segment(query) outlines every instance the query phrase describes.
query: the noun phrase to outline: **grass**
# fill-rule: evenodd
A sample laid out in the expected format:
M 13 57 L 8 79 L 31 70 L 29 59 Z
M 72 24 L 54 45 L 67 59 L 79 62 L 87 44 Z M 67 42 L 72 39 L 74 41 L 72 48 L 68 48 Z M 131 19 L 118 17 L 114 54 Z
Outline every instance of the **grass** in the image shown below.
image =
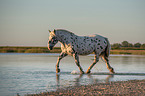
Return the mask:
M 0 53 L 50 53 L 50 51 L 46 48 L 48 47 L 17 47 L 5 46 L 7 47 L 3 46 L 5 47 L 0 47 Z
M 60 47 L 54 47 L 54 49 L 50 51 L 50 50 L 47 49 L 47 47 L 24 47 L 10 46 L 1 46 L 0 49 L 0 53 L 60 53 L 61 51 Z M 145 55 L 145 49 L 141 48 L 122 48 L 116 49 L 112 48 L 111 53 L 112 54 L 122 54 L 137 55 Z
M 111 50 L 112 51 L 109 53 L 113 54 L 122 54 L 135 55 L 145 55 L 145 50 Z

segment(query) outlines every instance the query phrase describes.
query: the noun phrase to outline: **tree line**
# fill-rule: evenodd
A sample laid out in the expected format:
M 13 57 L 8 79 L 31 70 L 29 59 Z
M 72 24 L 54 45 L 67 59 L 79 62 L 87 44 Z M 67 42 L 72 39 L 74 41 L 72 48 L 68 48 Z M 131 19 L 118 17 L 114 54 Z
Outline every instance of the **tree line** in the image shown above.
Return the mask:
M 138 42 L 138 43 L 133 44 L 128 42 L 129 41 L 125 41 L 121 42 L 121 43 L 122 44 L 118 43 L 111 44 L 111 47 L 118 49 L 117 48 L 125 47 L 138 48 L 145 48 L 145 43 L 142 44 Z

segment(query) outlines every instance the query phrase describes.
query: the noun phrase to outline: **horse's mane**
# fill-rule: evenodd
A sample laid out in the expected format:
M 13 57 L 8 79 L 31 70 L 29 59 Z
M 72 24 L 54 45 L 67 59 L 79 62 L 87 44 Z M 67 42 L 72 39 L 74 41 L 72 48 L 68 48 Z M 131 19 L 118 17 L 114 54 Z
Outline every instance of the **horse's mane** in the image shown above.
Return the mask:
M 64 29 L 56 29 L 56 31 L 58 31 L 59 33 L 59 31 L 67 34 L 71 34 L 75 35 L 75 34 L 71 32 Z

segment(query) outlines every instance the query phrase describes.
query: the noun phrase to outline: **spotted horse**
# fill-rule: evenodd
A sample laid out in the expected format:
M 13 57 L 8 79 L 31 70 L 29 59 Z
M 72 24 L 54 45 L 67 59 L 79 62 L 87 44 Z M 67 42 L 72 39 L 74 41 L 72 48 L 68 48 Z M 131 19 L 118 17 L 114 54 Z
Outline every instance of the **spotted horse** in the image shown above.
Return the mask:
M 55 45 L 58 41 L 61 43 L 61 49 L 62 51 L 60 55 L 57 60 L 56 69 L 56 73 L 58 73 L 60 72 L 59 65 L 61 59 L 68 55 L 70 55 L 74 57 L 76 65 L 79 67 L 80 73 L 80 74 L 84 74 L 85 73 L 80 65 L 79 59 L 79 55 L 86 55 L 90 54 L 94 52 L 95 56 L 94 57 L 94 61 L 89 67 L 86 72 L 86 73 L 90 73 L 92 71 L 90 71 L 93 67 L 99 60 L 99 56 L 101 56 L 104 60 L 106 63 L 107 68 L 108 68 L 111 73 L 115 73 L 113 68 L 110 66 L 108 57 L 109 57 L 111 47 L 109 42 L 108 39 L 102 36 L 98 35 L 83 36 L 78 36 L 73 33 L 63 29 L 55 29 L 52 31 L 49 30 L 50 35 L 49 36 L 48 45 L 48 49 L 51 50 L 52 50 Z

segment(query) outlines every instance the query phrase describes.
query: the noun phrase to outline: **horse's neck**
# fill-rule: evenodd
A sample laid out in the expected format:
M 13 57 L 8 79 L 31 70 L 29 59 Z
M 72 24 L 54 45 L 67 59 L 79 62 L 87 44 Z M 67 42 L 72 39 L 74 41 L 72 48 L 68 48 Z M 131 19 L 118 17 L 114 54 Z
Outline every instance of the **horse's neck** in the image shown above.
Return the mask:
M 58 34 L 58 42 L 59 40 L 62 44 L 66 44 L 71 42 L 71 38 L 75 39 L 74 38 L 78 36 L 74 34 L 70 35 L 71 34 Z

